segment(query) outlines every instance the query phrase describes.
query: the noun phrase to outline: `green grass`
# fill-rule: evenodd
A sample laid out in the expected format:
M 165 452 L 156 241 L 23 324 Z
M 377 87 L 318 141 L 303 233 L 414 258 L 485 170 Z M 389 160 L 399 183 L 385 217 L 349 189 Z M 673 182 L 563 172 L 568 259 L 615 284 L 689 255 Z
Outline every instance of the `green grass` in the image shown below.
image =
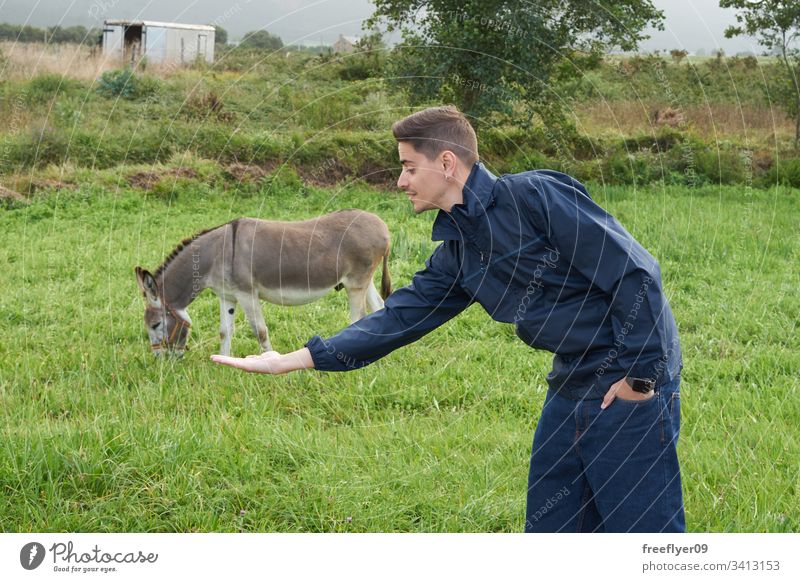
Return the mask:
M 420 341 L 367 368 L 345 374 L 305 372 L 278 377 L 255 376 L 213 365 L 207 357 L 217 350 L 218 305 L 209 291 L 189 307 L 194 323 L 188 353 L 182 361 L 158 361 L 150 355 L 142 321 L 143 305 L 132 270 L 136 265 L 154 268 L 182 237 L 241 215 L 298 220 L 341 207 L 360 207 L 383 216 L 394 235 L 391 271 L 396 285 L 405 284 L 435 245 L 429 238 L 432 215 L 413 216 L 404 198 L 358 185 L 337 190 L 297 189 L 275 182 L 262 191 L 179 185 L 176 195 L 160 197 L 113 186 L 118 170 L 98 173 L 74 192 L 44 193 L 28 206 L 0 211 L 0 323 L 0 531 L 521 531 L 531 439 L 544 397 L 550 354 L 532 351 L 514 337 L 512 326 L 493 323 L 478 305 Z M 688 525 L 691 531 L 797 531 L 800 527 L 799 356 L 798 191 L 774 190 L 596 187 L 589 189 L 661 262 L 666 287 L 681 330 L 685 362 L 680 450 Z M 334 293 L 311 305 L 293 308 L 264 305 L 274 345 L 280 352 L 298 348 L 313 334 L 329 335 L 348 323 L 344 293 Z M 257 344 L 240 313 L 233 349 L 239 356 L 257 351 Z

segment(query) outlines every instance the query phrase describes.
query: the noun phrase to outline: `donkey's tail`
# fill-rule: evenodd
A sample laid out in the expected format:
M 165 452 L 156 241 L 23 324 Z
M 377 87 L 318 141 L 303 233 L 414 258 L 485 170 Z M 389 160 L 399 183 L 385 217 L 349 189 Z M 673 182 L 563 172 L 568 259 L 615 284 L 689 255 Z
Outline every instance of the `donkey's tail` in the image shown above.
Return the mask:
M 388 259 L 390 252 L 390 243 L 386 246 L 386 251 L 383 257 L 381 285 L 381 297 L 385 300 L 392 292 L 391 280 L 388 263 Z

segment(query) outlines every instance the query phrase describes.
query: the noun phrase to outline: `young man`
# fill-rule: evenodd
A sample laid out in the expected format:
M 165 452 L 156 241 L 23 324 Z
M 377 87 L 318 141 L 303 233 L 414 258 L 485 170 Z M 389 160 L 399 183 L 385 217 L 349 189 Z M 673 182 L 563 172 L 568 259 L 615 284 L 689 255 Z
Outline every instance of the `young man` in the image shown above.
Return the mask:
M 316 335 L 301 349 L 283 356 L 275 351 L 242 359 L 211 356 L 214 361 L 254 372 L 277 374 L 305 368 L 327 371 L 346 371 L 362 367 L 418 339 L 477 302 L 497 321 L 515 324 L 517 336 L 532 347 L 555 353 L 542 414 L 534 435 L 528 485 L 525 532 L 679 532 L 685 530 L 680 474 L 676 449 L 680 421 L 679 402 L 681 354 L 675 321 L 663 292 L 659 264 L 609 213 L 593 202 L 583 185 L 563 173 L 543 169 L 497 178 L 478 161 L 476 135 L 465 117 L 453 107 L 437 107 L 415 113 L 392 126 L 403 168 L 397 185 L 407 193 L 416 213 L 437 210 L 432 239 L 442 241 L 408 286 L 394 291 L 383 308 L 325 340 Z

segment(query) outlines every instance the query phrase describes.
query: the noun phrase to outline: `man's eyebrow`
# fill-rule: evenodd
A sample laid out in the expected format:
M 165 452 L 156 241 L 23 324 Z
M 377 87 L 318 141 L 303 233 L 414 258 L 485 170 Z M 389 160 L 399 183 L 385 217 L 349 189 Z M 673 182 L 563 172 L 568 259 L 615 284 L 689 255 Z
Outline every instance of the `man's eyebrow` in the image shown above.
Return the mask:
M 413 164 L 416 163 L 411 160 L 401 159 L 400 161 L 401 165 L 412 164 Z

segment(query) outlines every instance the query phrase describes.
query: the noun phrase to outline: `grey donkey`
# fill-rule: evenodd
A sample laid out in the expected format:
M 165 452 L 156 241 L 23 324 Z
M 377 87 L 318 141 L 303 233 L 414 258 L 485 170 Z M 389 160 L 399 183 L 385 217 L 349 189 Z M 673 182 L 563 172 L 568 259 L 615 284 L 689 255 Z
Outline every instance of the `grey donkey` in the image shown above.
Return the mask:
M 234 326 L 235 305 L 240 304 L 263 352 L 272 349 L 259 299 L 285 306 L 311 303 L 334 290 L 346 289 L 348 296 L 351 323 L 363 318 L 368 311 L 383 309 L 383 300 L 392 292 L 388 263 L 390 236 L 387 226 L 378 216 L 364 211 L 351 209 L 338 211 L 309 220 L 294 222 L 239 218 L 183 240 L 153 274 L 137 266 L 135 270 L 139 286 L 146 300 L 144 320 L 154 355 L 183 355 L 192 321 L 185 310 L 201 291 L 209 287 L 220 299 L 220 354 L 229 355 Z M 374 272 L 382 262 L 381 295 L 377 292 L 373 280 Z

